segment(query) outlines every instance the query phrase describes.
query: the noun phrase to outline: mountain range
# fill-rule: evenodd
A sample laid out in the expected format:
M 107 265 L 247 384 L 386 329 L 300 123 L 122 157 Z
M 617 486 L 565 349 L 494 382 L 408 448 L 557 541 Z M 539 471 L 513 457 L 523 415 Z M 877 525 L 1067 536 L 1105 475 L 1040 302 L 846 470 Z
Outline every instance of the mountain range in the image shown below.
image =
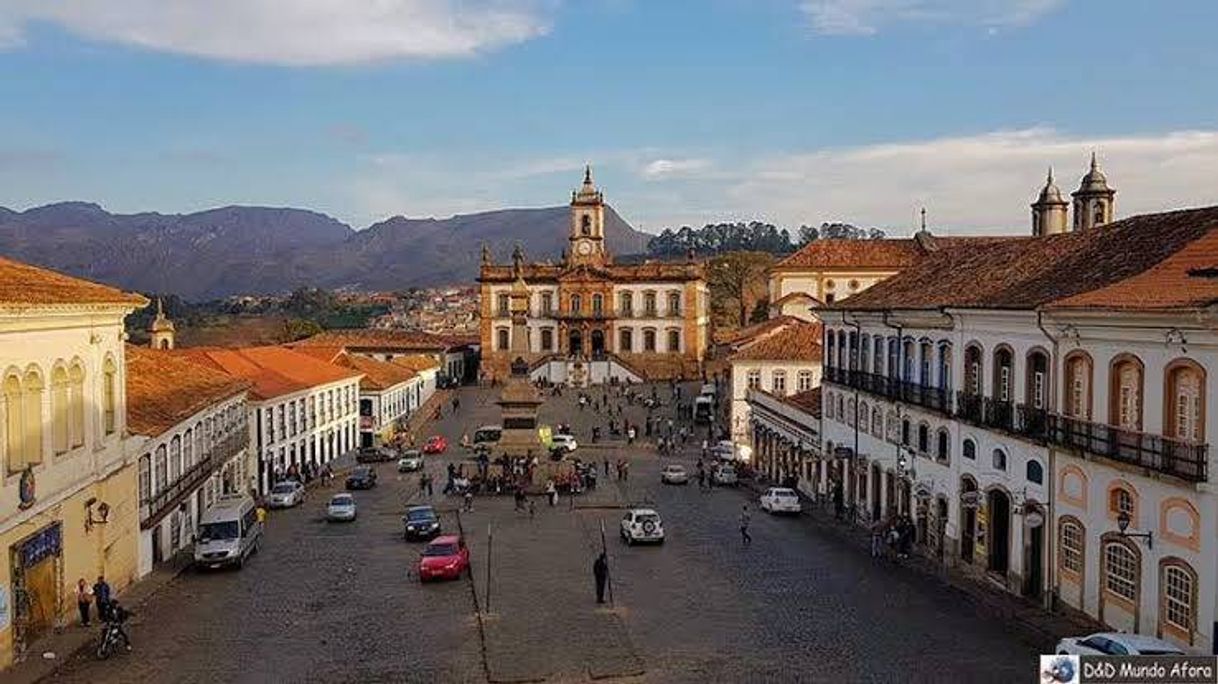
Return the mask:
M 139 213 L 114 215 L 93 202 L 61 202 L 17 212 L 0 206 L 0 255 L 136 291 L 174 294 L 197 301 L 237 294 L 282 293 L 303 286 L 379 291 L 469 282 L 476 278 L 482 244 L 489 245 L 497 261 L 506 262 L 515 243 L 521 243 L 529 260 L 558 259 L 567 244 L 570 211 L 566 206 L 488 211 L 442 219 L 412 219 L 397 215 L 359 231 L 323 213 L 293 208 L 231 206 L 186 214 Z M 633 228 L 608 206 L 605 219 L 606 244 L 611 252 L 623 255 L 644 252 L 649 235 Z

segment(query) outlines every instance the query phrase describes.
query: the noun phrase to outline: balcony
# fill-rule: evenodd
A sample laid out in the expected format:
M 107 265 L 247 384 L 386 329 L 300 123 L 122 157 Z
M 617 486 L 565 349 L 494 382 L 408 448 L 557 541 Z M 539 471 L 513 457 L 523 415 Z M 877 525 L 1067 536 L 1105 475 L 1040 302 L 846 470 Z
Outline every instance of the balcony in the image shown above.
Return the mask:
M 972 424 L 981 426 L 984 425 L 983 419 L 984 415 L 984 405 L 982 397 L 976 394 L 960 391 L 957 395 L 956 415 L 959 419 Z
M 947 413 L 951 410 L 948 393 L 944 390 L 877 374 L 834 368 L 825 368 L 825 378 L 830 382 L 844 385 L 857 389 L 894 401 L 898 401 L 915 405 L 941 413 Z
M 235 433 L 216 444 L 173 482 L 164 489 L 158 492 L 140 506 L 141 529 L 149 529 L 159 522 L 184 499 L 193 492 L 226 462 L 235 456 L 248 445 L 248 432 L 238 429 Z
M 986 397 L 983 401 L 983 409 L 982 422 L 984 426 L 992 429 L 1010 432 L 1014 431 L 1014 404 L 1009 401 L 998 400 Z
M 1193 482 L 1208 482 L 1208 444 L 1191 443 L 1162 436 L 1134 431 L 1055 414 L 1047 414 L 1047 439 L 1052 445 L 1086 452 L 1126 464 L 1142 467 Z

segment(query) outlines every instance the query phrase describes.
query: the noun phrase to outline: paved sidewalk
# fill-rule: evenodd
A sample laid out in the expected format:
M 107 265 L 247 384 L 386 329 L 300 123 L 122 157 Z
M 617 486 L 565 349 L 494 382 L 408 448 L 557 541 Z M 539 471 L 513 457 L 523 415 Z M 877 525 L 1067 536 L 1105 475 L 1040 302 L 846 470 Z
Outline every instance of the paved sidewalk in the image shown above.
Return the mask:
M 877 562 L 896 563 L 954 590 L 961 598 L 998 616 L 1003 620 L 1018 627 L 1030 642 L 1039 646 L 1057 641 L 1062 637 L 1108 630 L 1103 624 L 1080 614 L 1046 610 L 1041 606 L 994 585 L 966 575 L 955 569 L 946 569 L 935 559 L 916 554 L 898 561 L 886 558 Z M 819 529 L 828 530 L 844 541 L 856 545 L 861 552 L 869 554 L 871 541 L 869 531 L 860 526 L 836 520 L 831 511 L 805 498 L 803 517 L 811 520 Z M 754 479 L 745 483 L 754 493 L 759 494 L 772 484 Z

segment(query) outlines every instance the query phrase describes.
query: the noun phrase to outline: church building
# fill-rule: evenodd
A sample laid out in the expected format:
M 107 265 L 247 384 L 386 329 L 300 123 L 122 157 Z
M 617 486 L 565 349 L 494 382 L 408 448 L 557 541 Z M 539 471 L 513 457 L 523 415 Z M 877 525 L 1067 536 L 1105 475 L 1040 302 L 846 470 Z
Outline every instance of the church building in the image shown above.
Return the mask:
M 528 315 L 525 333 L 532 378 L 581 385 L 620 380 L 700 377 L 708 341 L 708 293 L 704 264 L 699 261 L 615 263 L 605 244 L 605 198 L 593 182 L 590 169 L 586 169 L 582 186 L 572 194 L 569 244 L 560 263 L 526 263 L 518 245 L 511 264 L 495 264 L 488 249 L 484 247 L 479 279 L 481 299 L 481 341 L 483 374 L 489 378 L 506 378 L 512 360 L 511 294 L 514 282 L 522 279 L 528 288 Z

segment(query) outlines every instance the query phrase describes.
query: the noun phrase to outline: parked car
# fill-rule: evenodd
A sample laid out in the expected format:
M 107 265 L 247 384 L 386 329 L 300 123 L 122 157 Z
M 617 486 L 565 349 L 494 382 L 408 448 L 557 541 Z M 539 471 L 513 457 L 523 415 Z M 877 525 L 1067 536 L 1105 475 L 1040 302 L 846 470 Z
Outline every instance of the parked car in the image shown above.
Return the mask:
M 258 550 L 264 525 L 258 519 L 256 502 L 249 496 L 234 494 L 219 497 L 203 514 L 200 520 L 198 535 L 194 545 L 194 561 L 199 568 L 209 568 L 229 565 L 241 568 L 247 558 Z
M 363 490 L 370 489 L 376 486 L 377 482 L 377 475 L 374 468 L 366 467 L 356 467 L 346 479 L 346 488 L 350 490 Z
M 355 499 L 351 494 L 345 493 L 339 493 L 332 496 L 328 504 L 326 515 L 327 521 L 352 521 L 356 519 L 357 512 Z
M 671 464 L 664 466 L 661 472 L 661 482 L 664 484 L 688 484 L 688 474 L 684 466 L 677 464 Z
M 409 541 L 417 539 L 432 539 L 441 533 L 441 524 L 438 515 L 432 506 L 428 505 L 412 506 L 408 508 L 403 518 L 405 540 Z
M 285 480 L 275 484 L 267 498 L 267 504 L 269 508 L 288 508 L 303 504 L 305 497 L 305 487 L 297 480 Z
M 564 434 L 554 434 L 551 439 L 552 451 L 561 451 L 567 454 L 575 451 L 578 447 L 576 440 L 572 435 Z
M 1055 653 L 1073 655 L 1185 655 L 1184 651 L 1176 645 L 1154 637 L 1139 634 L 1104 632 L 1082 637 L 1064 638 L 1058 642 Z
M 394 460 L 396 456 L 395 450 L 385 447 L 362 447 L 358 452 L 356 458 L 357 462 L 362 463 L 367 463 L 386 462 Z
M 735 467 L 728 465 L 721 465 L 714 469 L 712 476 L 716 485 L 720 485 L 735 486 L 738 482 L 738 476 Z
M 793 489 L 781 487 L 770 487 L 760 498 L 760 509 L 773 514 L 785 513 L 792 514 L 799 514 L 802 509 L 798 494 Z
M 410 449 L 403 452 L 397 463 L 397 470 L 400 472 L 414 472 L 423 468 L 424 460 L 422 453 L 416 449 Z
M 422 450 L 424 454 L 440 454 L 446 451 L 448 444 L 446 439 L 440 435 L 434 435 L 427 440 Z
M 469 550 L 462 536 L 454 535 L 439 536 L 428 544 L 421 552 L 417 567 L 418 574 L 421 582 L 437 579 L 459 579 L 462 573 L 469 569 Z
M 624 541 L 629 545 L 639 542 L 648 542 L 663 543 L 665 535 L 661 519 L 658 513 L 651 509 L 630 509 L 621 521 L 620 532 Z

